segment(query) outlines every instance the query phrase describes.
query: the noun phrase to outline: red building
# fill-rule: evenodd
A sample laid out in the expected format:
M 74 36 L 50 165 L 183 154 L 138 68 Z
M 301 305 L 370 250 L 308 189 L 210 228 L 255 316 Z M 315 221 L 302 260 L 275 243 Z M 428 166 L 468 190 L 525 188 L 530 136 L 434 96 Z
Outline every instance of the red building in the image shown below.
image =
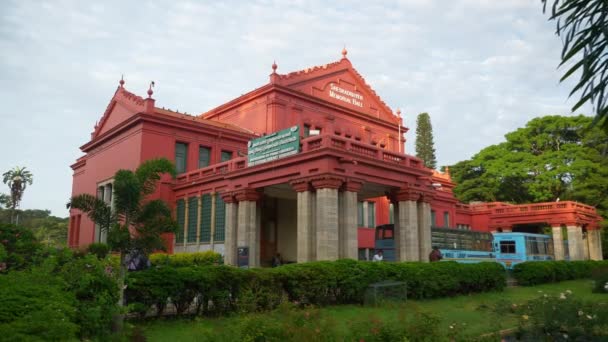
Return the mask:
M 431 248 L 430 225 L 454 228 L 484 230 L 530 229 L 530 224 L 549 223 L 557 234 L 566 228 L 577 258 L 602 258 L 595 208 L 569 202 L 516 206 L 500 203 L 462 205 L 454 198 L 449 174 L 441 174 L 425 168 L 421 160 L 404 153 L 406 126 L 380 98 L 352 66 L 344 49 L 340 61 L 287 74 L 278 74 L 274 64 L 267 84 L 203 114 L 193 116 L 157 107 L 151 89 L 145 99 L 126 90 L 122 80 L 104 113 L 91 134 L 91 140 L 80 148 L 86 154 L 73 164 L 73 194 L 90 193 L 112 203 L 112 177 L 119 168 L 133 169 L 147 159 L 162 157 L 174 160 L 179 174 L 176 179 L 164 178 L 154 197 L 164 199 L 173 205 L 180 229 L 176 235 L 166 237 L 168 249 L 172 252 L 215 250 L 225 255 L 226 264 L 248 263 L 251 267 L 267 264 L 275 253 L 281 253 L 284 259 L 298 262 L 360 257 L 365 248 L 373 248 L 373 226 L 394 221 L 397 257 L 401 260 L 424 261 Z M 78 247 L 106 238 L 87 217 L 76 210 L 70 210 L 69 246 Z M 296 143 L 296 148 L 283 148 L 283 143 Z

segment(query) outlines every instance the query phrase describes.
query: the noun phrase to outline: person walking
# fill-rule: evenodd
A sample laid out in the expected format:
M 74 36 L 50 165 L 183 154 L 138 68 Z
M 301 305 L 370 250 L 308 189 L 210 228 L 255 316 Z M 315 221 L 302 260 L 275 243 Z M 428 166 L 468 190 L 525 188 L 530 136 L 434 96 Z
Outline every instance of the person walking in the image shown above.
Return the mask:
M 374 255 L 372 261 L 374 262 L 378 262 L 383 261 L 383 252 L 382 250 L 378 250 Z
M 443 257 L 442 254 L 437 246 L 434 246 L 433 249 L 429 255 L 429 261 L 432 262 L 440 261 Z

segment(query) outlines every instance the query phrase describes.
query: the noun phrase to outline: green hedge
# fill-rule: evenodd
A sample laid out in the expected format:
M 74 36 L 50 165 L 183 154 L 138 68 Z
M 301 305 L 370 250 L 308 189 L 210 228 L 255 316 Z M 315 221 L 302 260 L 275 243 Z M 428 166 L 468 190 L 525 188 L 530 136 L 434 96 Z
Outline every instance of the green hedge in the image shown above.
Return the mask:
M 149 258 L 152 265 L 155 266 L 160 266 L 165 265 L 177 267 L 190 266 L 199 266 L 218 265 L 223 263 L 221 254 L 213 251 L 207 251 L 203 252 L 183 253 L 168 255 L 170 254 L 159 253 L 151 254 Z
M 608 266 L 608 261 L 538 261 L 534 262 L 526 262 L 515 265 L 513 270 L 513 274 L 519 285 L 533 285 L 574 279 L 589 278 L 597 268 Z
M 300 304 L 324 305 L 354 303 L 363 303 L 366 290 L 370 284 L 386 280 L 407 281 L 408 298 L 432 298 L 504 289 L 505 283 L 505 272 L 503 267 L 496 263 L 462 264 L 454 262 L 428 263 L 374 263 L 349 260 L 341 260 L 333 262 L 316 262 L 286 265 L 277 268 L 244 270 L 228 266 L 200 266 L 180 267 L 158 266 L 150 269 L 129 274 L 127 293 L 128 304 L 143 316 L 153 307 L 159 315 L 165 311 L 167 303 L 172 303 L 177 314 L 192 313 L 207 315 L 223 314 L 236 311 L 251 312 L 273 309 L 283 302 L 288 301 Z

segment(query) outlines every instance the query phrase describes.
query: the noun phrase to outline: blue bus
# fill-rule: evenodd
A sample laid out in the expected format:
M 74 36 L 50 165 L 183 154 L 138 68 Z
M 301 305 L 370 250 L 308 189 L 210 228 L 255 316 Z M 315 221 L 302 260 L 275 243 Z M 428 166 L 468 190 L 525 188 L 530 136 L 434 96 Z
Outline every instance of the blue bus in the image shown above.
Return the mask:
M 500 262 L 506 269 L 511 269 L 516 264 L 527 261 L 554 260 L 553 243 L 551 236 L 540 234 L 505 232 L 507 233 L 491 233 L 432 227 L 431 232 L 432 246 L 438 246 L 443 256 L 442 261 L 455 261 L 463 263 L 475 263 L 485 261 Z M 385 261 L 395 261 L 396 257 L 394 245 L 394 224 L 385 224 L 377 227 L 375 237 L 375 250 L 382 249 Z M 567 253 L 567 241 L 564 249 Z

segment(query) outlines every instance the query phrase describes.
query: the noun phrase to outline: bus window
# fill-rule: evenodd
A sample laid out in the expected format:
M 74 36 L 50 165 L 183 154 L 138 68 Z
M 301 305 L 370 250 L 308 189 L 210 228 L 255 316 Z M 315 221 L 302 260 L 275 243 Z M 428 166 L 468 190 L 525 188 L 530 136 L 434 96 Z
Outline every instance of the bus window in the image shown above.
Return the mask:
M 384 229 L 384 239 L 392 239 L 393 237 L 393 230 L 389 229 Z
M 540 254 L 539 251 L 539 243 L 543 242 L 534 237 L 526 237 L 526 244 L 527 254 L 532 255 L 536 255 Z
M 500 252 L 503 253 L 515 253 L 516 251 L 515 245 L 515 241 L 500 241 Z

